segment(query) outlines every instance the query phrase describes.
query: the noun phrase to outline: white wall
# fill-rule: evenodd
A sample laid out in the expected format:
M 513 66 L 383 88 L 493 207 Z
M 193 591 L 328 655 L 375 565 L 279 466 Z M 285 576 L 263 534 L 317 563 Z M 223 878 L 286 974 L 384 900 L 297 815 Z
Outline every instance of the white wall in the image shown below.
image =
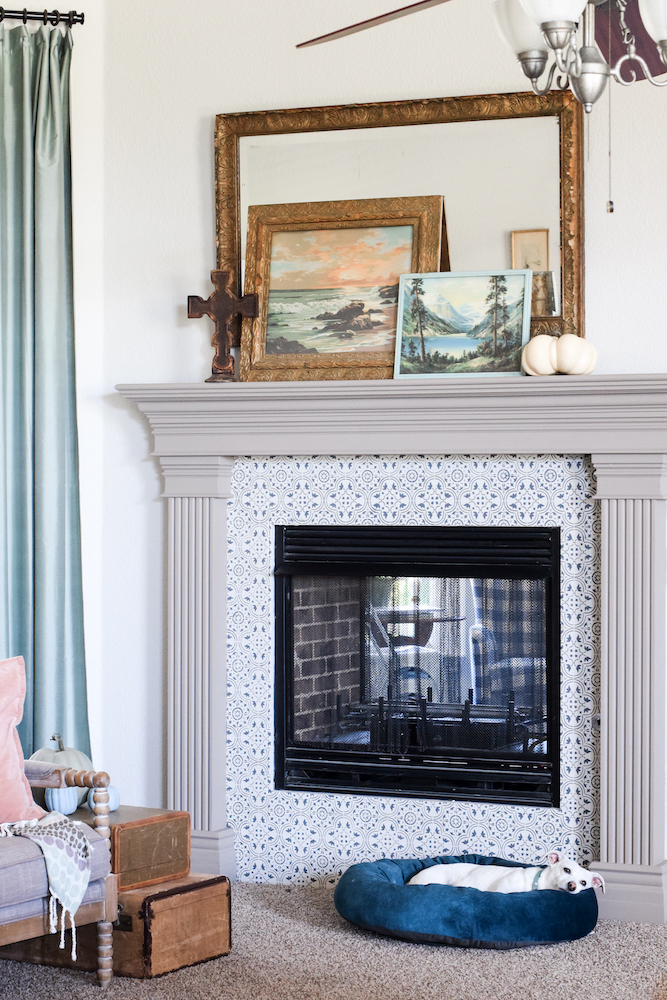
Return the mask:
M 93 755 L 97 766 L 107 767 L 127 803 L 160 805 L 163 793 L 164 633 L 162 572 L 164 544 L 161 486 L 144 420 L 112 389 L 117 382 L 200 382 L 210 371 L 210 320 L 186 320 L 187 294 L 209 294 L 208 273 L 214 266 L 213 124 L 218 112 L 526 90 L 512 56 L 497 43 L 488 0 L 459 0 L 325 46 L 296 52 L 296 42 L 392 8 L 391 0 L 338 0 L 333 6 L 305 0 L 191 0 L 186 9 L 174 0 L 83 0 L 87 24 L 75 30 L 73 85 L 75 256 L 86 628 Z M 614 215 L 606 214 L 607 103 L 593 111 L 586 171 L 587 336 L 600 348 L 599 372 L 665 371 L 667 366 L 667 323 L 662 303 L 663 263 L 667 258 L 667 188 L 663 181 L 667 147 L 667 95 L 644 83 L 628 89 L 613 85 Z

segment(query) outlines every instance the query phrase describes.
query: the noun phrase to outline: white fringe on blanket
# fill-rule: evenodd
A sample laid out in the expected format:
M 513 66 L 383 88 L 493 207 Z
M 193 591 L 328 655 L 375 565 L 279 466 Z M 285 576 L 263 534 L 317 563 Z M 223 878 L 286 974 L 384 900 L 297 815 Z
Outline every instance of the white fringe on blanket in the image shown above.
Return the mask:
M 0 824 L 0 837 L 11 836 L 23 836 L 37 843 L 41 849 L 45 859 L 50 896 L 49 901 L 49 933 L 56 933 L 58 929 L 58 919 L 57 904 L 61 904 L 59 948 L 64 948 L 66 919 L 68 915 L 72 932 L 72 960 L 76 960 L 76 931 L 74 917 L 84 897 L 90 878 L 92 847 L 80 826 L 58 812 L 51 812 L 40 820 L 26 820 L 11 824 Z

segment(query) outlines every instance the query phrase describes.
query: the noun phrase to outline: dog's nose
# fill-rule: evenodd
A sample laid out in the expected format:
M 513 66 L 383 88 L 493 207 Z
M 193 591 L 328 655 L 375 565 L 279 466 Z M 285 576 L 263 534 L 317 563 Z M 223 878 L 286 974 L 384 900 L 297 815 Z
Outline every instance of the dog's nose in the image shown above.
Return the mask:
M 575 882 L 574 881 L 570 881 L 567 886 L 568 890 L 568 891 L 573 892 L 575 891 L 577 887 Z

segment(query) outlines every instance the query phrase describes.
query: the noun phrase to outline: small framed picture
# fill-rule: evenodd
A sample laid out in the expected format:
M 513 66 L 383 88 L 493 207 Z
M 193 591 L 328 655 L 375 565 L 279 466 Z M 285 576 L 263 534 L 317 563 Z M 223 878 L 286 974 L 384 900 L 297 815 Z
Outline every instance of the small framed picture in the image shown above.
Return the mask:
M 410 378 L 480 374 L 497 376 L 521 373 L 521 350 L 530 337 L 532 270 L 515 270 L 428 274 L 410 274 L 401 276 L 399 284 L 398 320 L 394 378 Z
M 250 206 L 246 260 L 245 290 L 259 295 L 259 313 L 256 319 L 243 319 L 239 375 L 243 381 L 380 378 L 392 378 L 396 335 L 399 275 L 406 272 L 448 270 L 449 265 L 443 196 L 420 197 L 258 206 Z
M 544 272 L 549 270 L 549 229 L 537 229 L 533 230 L 511 231 L 511 269 L 524 269 L 529 268 L 535 271 Z

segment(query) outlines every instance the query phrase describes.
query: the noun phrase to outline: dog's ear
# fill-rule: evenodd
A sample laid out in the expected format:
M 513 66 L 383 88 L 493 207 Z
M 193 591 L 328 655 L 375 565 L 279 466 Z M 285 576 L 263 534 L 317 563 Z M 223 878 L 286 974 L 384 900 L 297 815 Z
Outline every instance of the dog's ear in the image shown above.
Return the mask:
M 605 883 L 603 877 L 596 873 L 590 873 L 592 876 L 592 886 L 595 888 L 601 888 L 604 894 L 605 890 Z
M 548 862 L 552 865 L 557 863 L 560 859 L 560 855 L 558 851 L 553 851 L 548 854 L 547 858 Z

